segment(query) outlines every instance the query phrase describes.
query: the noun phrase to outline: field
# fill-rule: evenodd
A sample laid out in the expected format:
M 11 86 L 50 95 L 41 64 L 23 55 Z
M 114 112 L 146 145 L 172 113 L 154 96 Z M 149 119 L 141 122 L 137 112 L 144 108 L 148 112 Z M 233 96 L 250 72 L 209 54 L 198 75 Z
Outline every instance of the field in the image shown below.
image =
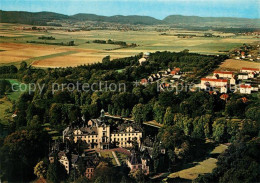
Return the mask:
M 221 64 L 218 70 L 227 70 L 234 71 L 239 70 L 243 67 L 254 68 L 259 68 L 260 70 L 260 63 L 253 62 L 249 61 L 238 60 L 232 59 L 227 59 L 226 61 Z
M 206 31 L 222 37 L 209 37 L 178 38 L 175 34 L 194 34 L 201 36 L 207 32 L 199 31 L 175 30 L 167 31 L 165 35 L 150 29 L 139 31 L 126 31 L 98 30 L 88 31 L 68 32 L 62 29 L 60 30 L 37 31 L 27 30 L 20 30 L 17 28 L 26 27 L 31 27 L 27 25 L 9 24 L 2 23 L 0 26 L 0 65 L 8 65 L 12 64 L 19 66 L 20 61 L 25 61 L 35 67 L 60 67 L 75 66 L 94 63 L 102 61 L 103 57 L 110 55 L 112 59 L 133 56 L 141 52 L 170 51 L 181 51 L 188 48 L 190 51 L 205 54 L 222 54 L 233 48 L 241 45 L 244 43 L 250 43 L 258 41 L 257 39 L 252 36 L 236 36 L 232 34 L 210 31 Z M 118 45 L 110 44 L 102 44 L 92 43 L 95 39 L 106 40 L 110 39 L 116 41 L 123 41 L 128 44 L 135 43 L 139 46 L 133 47 L 122 48 Z M 49 45 L 62 42 L 66 43 L 73 40 L 75 42 L 75 46 L 71 46 Z M 55 40 L 41 40 L 37 38 L 41 36 L 55 37 Z M 40 41 L 47 44 L 26 43 L 29 41 Z
M 185 169 L 171 174 L 167 177 L 172 178 L 180 178 L 188 180 L 193 180 L 197 178 L 199 174 L 211 173 L 214 168 L 216 167 L 217 159 L 215 158 L 211 158 L 211 157 L 199 162 L 193 162 L 194 166 L 190 168 Z M 221 144 L 218 146 L 209 153 L 212 154 L 219 154 L 223 152 L 227 149 L 227 146 L 225 145 Z

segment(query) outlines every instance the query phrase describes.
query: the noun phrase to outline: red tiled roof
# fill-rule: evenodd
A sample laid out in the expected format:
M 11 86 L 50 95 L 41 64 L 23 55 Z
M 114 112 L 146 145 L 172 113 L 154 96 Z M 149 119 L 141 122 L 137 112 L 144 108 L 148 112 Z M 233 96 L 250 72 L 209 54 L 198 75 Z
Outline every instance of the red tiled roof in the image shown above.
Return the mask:
M 228 82 L 228 80 L 224 79 L 219 79 L 205 78 L 201 78 L 201 81 L 208 81 L 221 82 Z
M 246 70 L 259 71 L 259 69 L 255 68 L 244 68 L 244 67 L 240 70 Z
M 175 75 L 176 73 L 176 71 L 174 70 L 170 72 L 172 73 L 171 74 Z
M 143 79 L 142 78 L 141 83 L 147 83 L 148 82 L 147 79 Z
M 241 98 L 241 99 L 243 102 L 244 103 L 248 102 L 248 99 L 245 97 Z
M 223 94 L 219 97 L 224 100 L 225 100 L 229 98 L 229 95 L 227 94 Z
M 175 68 L 174 70 L 178 72 L 179 70 L 180 72 L 180 68 Z
M 233 72 L 227 71 L 214 71 L 215 74 L 233 74 Z
M 251 86 L 249 85 L 240 85 L 240 88 L 251 88 Z

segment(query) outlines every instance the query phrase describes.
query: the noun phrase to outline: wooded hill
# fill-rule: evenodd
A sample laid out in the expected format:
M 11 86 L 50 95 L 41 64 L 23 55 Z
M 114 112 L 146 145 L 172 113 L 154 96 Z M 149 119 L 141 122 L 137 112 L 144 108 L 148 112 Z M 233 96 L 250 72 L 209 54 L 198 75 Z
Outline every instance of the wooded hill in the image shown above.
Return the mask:
M 260 19 L 237 18 L 227 17 L 206 17 L 192 16 L 172 15 L 168 16 L 162 20 L 157 19 L 149 16 L 142 16 L 136 15 L 124 16 L 120 15 L 110 16 L 103 16 L 92 14 L 87 14 L 81 13 L 70 16 L 57 13 L 49 12 L 36 12 L 36 13 L 20 11 L 4 11 L 0 10 L 0 23 L 18 23 L 34 25 L 47 25 L 48 22 L 55 20 L 88 21 L 107 22 L 123 24 L 129 24 L 138 25 L 136 24 L 145 25 L 154 25 L 167 24 L 187 26 L 194 26 L 203 27 L 207 26 L 220 27 L 229 27 L 233 26 L 238 27 L 260 27 Z

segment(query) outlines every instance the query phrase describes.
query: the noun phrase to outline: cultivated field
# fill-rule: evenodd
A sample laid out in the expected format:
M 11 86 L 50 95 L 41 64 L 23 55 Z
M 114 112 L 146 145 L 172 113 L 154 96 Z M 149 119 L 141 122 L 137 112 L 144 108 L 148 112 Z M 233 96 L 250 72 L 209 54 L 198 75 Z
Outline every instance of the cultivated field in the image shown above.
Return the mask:
M 85 64 L 89 64 L 102 61 L 103 57 L 110 55 L 112 59 L 136 55 L 141 52 L 170 51 L 181 51 L 188 48 L 190 51 L 205 54 L 222 54 L 233 48 L 241 45 L 244 43 L 250 43 L 258 41 L 257 39 L 252 36 L 236 36 L 232 34 L 210 31 L 206 31 L 221 37 L 202 37 L 206 32 L 200 31 L 175 30 L 167 31 L 165 35 L 161 35 L 161 32 L 152 31 L 148 29 L 144 31 L 120 31 L 98 30 L 88 31 L 68 32 L 62 29 L 60 30 L 40 30 L 31 31 L 33 30 L 18 30 L 24 27 L 32 27 L 27 25 L 7 24 L 2 23 L 0 26 L 0 65 L 7 65 L 11 63 L 18 66 L 21 61 L 25 61 L 36 67 L 60 67 L 75 66 Z M 135 43 L 139 46 L 133 47 L 122 48 L 118 45 L 110 44 L 97 44 L 92 42 L 97 39 L 102 40 L 124 41 L 128 44 Z M 71 46 L 49 45 L 62 42 L 66 43 L 73 40 L 77 46 Z M 185 38 L 178 38 L 177 34 L 195 34 L 201 37 Z M 41 36 L 55 37 L 55 40 L 42 40 L 37 38 Z M 46 43 L 48 44 L 31 43 L 27 43 L 32 41 Z
M 243 67 L 254 68 L 259 68 L 260 70 L 260 63 L 253 62 L 249 61 L 238 60 L 232 59 L 228 59 L 220 65 L 219 69 L 216 70 L 226 70 L 235 71 L 239 70 Z

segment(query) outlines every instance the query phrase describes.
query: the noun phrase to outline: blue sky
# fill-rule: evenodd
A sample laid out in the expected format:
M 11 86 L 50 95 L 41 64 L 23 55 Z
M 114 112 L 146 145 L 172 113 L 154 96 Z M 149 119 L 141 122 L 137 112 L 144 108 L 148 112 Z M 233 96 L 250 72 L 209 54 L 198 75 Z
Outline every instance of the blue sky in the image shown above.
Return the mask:
M 161 19 L 169 15 L 194 15 L 201 16 L 224 17 L 237 17 L 256 18 L 260 18 L 260 0 L 120 0 L 122 1 L 116 0 L 0 0 L 0 10 L 27 11 L 35 12 L 44 11 L 50 11 L 70 15 L 78 13 L 90 13 L 109 16 L 114 15 L 143 15 L 152 16 L 156 18 Z

